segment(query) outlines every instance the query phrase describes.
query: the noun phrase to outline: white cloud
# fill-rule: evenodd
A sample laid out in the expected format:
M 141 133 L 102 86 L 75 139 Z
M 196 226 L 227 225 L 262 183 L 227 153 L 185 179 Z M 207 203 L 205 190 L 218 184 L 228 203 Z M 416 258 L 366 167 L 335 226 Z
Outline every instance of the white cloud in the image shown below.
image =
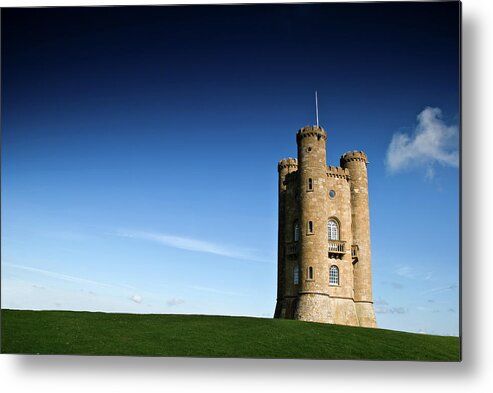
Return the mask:
M 407 311 L 405 308 L 401 307 L 392 307 L 380 306 L 376 305 L 375 308 L 375 312 L 378 314 L 403 314 L 407 312 Z
M 180 305 L 186 302 L 184 301 L 186 300 L 179 298 L 172 298 L 168 300 L 167 300 L 166 304 L 171 307 L 174 306 Z
M 459 167 L 459 157 L 458 146 L 459 138 L 457 125 L 453 125 L 447 126 L 441 118 L 442 113 L 439 108 L 426 107 L 417 117 L 418 123 L 412 135 L 404 133 L 395 133 L 393 136 L 387 151 L 386 166 L 389 173 L 393 174 L 413 168 L 425 168 L 425 178 L 429 180 L 433 179 L 435 175 L 435 170 L 434 165 L 439 164 L 444 166 Z
M 142 298 L 140 295 L 136 294 L 135 294 L 131 296 L 130 299 L 131 300 L 136 303 L 139 304 L 141 303 L 143 299 Z
M 388 303 L 385 299 L 379 298 L 378 299 L 374 301 L 375 306 L 376 305 L 383 306 L 387 306 L 388 304 Z
M 155 242 L 170 247 L 191 251 L 207 253 L 244 260 L 248 260 L 260 262 L 270 262 L 255 255 L 255 250 L 221 245 L 206 241 L 173 235 L 145 232 L 116 232 L 117 236 L 146 240 Z

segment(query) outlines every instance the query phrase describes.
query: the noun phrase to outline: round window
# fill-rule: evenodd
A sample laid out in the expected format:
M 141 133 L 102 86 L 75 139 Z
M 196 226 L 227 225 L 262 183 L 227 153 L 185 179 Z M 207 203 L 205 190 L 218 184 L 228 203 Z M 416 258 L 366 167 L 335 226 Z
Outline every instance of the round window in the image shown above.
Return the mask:
M 334 190 L 330 190 L 329 192 L 329 196 L 332 200 L 336 195 L 336 192 Z

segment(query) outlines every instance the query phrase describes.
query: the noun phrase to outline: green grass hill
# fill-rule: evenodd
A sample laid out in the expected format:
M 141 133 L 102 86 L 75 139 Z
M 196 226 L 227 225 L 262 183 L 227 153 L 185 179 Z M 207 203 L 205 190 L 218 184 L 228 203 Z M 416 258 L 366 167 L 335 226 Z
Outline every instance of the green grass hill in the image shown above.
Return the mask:
M 126 355 L 147 356 L 241 357 L 258 358 L 353 359 L 458 361 L 460 357 L 460 342 L 458 337 L 447 337 L 416 334 L 380 329 L 372 329 L 286 320 L 240 317 L 193 315 L 120 314 L 93 312 L 1 310 L 1 353 L 34 354 Z

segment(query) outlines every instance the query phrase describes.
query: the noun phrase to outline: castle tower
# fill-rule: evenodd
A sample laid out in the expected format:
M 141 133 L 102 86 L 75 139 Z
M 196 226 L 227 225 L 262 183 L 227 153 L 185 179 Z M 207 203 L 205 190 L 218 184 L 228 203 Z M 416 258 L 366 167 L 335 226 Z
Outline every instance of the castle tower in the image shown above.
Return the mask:
M 351 152 L 341 156 L 341 167 L 326 166 L 326 131 L 318 126 L 306 126 L 297 132 L 298 159 L 283 159 L 278 163 L 279 184 L 278 292 L 274 317 L 317 322 L 357 326 L 376 327 L 376 323 L 372 300 L 372 288 L 367 165 L 368 161 L 364 152 Z
M 355 151 L 346 153 L 341 157 L 340 161 L 341 167 L 348 169 L 350 174 L 351 209 L 352 215 L 352 228 L 353 242 L 357 249 L 358 256 L 357 261 L 354 265 L 354 300 L 360 326 L 371 327 L 376 327 L 376 320 L 373 307 L 372 298 L 371 248 L 370 245 L 370 229 L 368 195 L 368 181 L 367 168 L 368 160 L 365 153 Z
M 328 249 L 327 238 L 327 220 L 328 214 L 326 200 L 326 181 L 327 177 L 326 170 L 326 131 L 317 126 L 307 126 L 298 131 L 297 135 L 298 155 L 298 182 L 300 234 L 299 243 L 299 267 L 300 281 L 298 293 L 298 301 L 295 309 L 294 318 L 300 320 L 331 323 L 332 319 L 330 311 L 329 288 L 328 279 L 323 279 L 329 276 L 329 268 L 327 262 Z

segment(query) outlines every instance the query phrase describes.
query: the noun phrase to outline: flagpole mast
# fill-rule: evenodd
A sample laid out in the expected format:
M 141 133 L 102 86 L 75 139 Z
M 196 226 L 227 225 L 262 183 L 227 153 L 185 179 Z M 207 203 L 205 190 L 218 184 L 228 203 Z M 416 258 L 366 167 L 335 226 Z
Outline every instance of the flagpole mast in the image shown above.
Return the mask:
M 315 91 L 316 108 L 316 121 L 317 127 L 319 127 L 319 123 L 318 110 L 318 98 L 317 91 Z

